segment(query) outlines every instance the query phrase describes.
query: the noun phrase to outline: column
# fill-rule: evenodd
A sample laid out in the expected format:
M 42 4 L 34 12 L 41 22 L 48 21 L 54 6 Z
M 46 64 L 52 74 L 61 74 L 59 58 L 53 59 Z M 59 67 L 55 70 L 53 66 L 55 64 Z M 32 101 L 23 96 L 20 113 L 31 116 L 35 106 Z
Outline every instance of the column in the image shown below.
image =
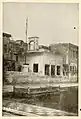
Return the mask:
M 51 65 L 49 65 L 49 74 L 51 77 Z
M 68 77 L 70 80 L 71 77 L 70 66 L 69 64 L 68 66 L 69 72 Z
M 55 65 L 55 76 L 57 76 L 57 65 Z
M 62 77 L 63 75 L 63 66 L 61 64 L 60 69 L 60 73 Z

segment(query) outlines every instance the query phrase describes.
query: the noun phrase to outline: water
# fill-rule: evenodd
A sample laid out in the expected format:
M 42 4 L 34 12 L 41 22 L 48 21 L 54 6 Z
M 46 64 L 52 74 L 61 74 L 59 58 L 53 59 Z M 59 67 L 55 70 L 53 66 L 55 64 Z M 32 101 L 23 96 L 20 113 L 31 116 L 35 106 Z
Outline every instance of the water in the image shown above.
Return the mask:
M 40 106 L 47 107 L 55 109 L 58 109 L 63 110 L 69 112 L 78 113 L 78 89 L 73 87 L 74 88 L 68 88 L 68 90 L 66 91 L 60 92 L 59 94 L 53 95 L 49 95 L 45 96 L 47 95 L 38 97 L 33 97 L 31 101 L 30 99 L 28 103 Z
M 48 95 L 37 97 L 34 96 L 34 97 L 27 99 L 29 98 L 21 98 L 15 97 L 17 98 L 11 97 L 13 98 L 9 100 L 11 101 L 14 100 L 14 99 L 20 102 L 31 104 L 39 106 L 47 107 L 50 108 L 63 110 L 69 112 L 77 113 L 78 115 L 78 88 L 76 87 L 70 87 L 72 88 L 67 88 L 67 91 L 59 92 L 60 93 L 53 95 L 55 94 Z M 5 101 L 5 96 L 4 99 Z M 5 102 L 4 100 L 3 102 Z

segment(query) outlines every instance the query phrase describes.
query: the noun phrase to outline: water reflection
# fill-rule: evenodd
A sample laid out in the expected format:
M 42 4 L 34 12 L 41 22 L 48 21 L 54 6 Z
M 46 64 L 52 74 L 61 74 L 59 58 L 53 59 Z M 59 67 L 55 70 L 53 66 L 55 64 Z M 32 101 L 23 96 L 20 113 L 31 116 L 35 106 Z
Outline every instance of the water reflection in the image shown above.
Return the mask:
M 73 87 L 69 88 L 66 89 L 68 90 L 62 89 L 64 90 L 59 90 L 58 93 L 54 94 L 56 95 L 52 94 L 42 96 L 38 97 L 40 96 L 37 97 L 33 96 L 29 98 L 23 98 L 23 95 L 21 98 L 16 95 L 16 97 L 12 96 L 14 97 L 11 97 L 11 100 L 9 96 L 8 99 L 9 102 L 14 100 L 14 99 L 19 102 L 24 103 L 32 104 L 34 105 L 46 107 L 50 108 L 63 110 L 69 112 L 77 113 L 78 115 L 78 88 L 76 87 L 71 88 Z M 4 103 L 2 104 L 6 104 L 6 100 L 7 101 L 5 97 L 4 98 Z
M 32 101 L 30 101 L 30 103 L 40 106 L 41 106 L 57 109 L 64 110 L 69 112 L 78 113 L 78 89 L 76 88 L 68 88 L 68 90 L 66 91 L 62 91 L 61 93 L 61 90 L 58 94 L 54 95 L 47 95 L 38 97 L 34 97 L 33 96 Z

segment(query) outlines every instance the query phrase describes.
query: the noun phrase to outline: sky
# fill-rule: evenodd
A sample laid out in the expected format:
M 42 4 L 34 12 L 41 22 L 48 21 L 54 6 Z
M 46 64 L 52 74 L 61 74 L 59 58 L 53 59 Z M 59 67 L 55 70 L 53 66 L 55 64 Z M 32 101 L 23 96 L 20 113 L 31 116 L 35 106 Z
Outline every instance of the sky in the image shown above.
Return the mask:
M 78 3 L 42 3 L 18 3 L 16 2 L 12 3 L 8 3 L 8 2 L 3 4 L 3 32 L 10 33 L 12 36 L 14 40 L 21 40 L 26 41 L 26 36 L 25 32 L 26 28 L 26 18 L 28 17 L 28 37 L 33 36 L 38 36 L 39 38 L 39 44 L 47 45 L 57 43 L 72 43 L 78 45 L 79 39 L 78 33 L 79 31 L 79 8 Z M 75 26 L 75 30 L 74 28 Z

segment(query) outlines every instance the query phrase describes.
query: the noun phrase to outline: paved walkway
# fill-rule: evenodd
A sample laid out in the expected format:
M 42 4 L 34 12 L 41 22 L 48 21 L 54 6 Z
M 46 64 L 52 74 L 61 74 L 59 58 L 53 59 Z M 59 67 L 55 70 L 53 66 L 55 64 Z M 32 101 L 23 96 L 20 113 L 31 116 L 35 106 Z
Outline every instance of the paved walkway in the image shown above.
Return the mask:
M 78 116 L 74 113 L 71 113 L 59 110 L 49 108 L 37 106 L 28 104 L 21 103 L 15 102 L 14 101 L 9 103 L 8 101 L 7 107 L 3 107 L 3 110 L 8 112 L 12 112 L 17 115 L 18 114 L 22 115 L 23 117 L 23 115 L 26 116 Z

